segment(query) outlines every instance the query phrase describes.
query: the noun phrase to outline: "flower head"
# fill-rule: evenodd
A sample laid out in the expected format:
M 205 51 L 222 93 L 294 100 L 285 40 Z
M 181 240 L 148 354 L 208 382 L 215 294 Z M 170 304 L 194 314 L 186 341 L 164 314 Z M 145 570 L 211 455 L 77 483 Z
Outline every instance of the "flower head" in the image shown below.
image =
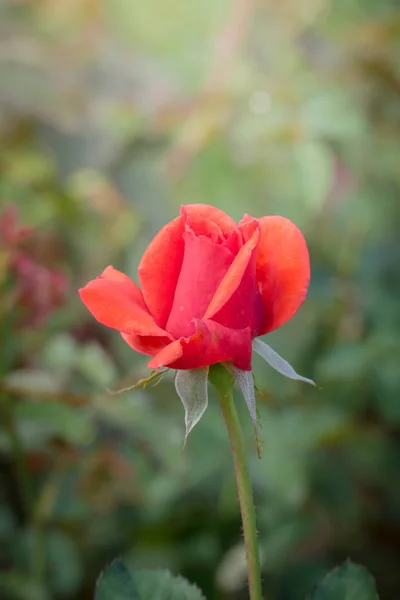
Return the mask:
M 246 215 L 238 225 L 222 211 L 209 205 L 196 204 L 181 207 L 181 215 L 163 227 L 150 244 L 142 257 L 138 271 L 141 289 L 127 276 L 110 266 L 97 278 L 80 290 L 81 299 L 98 321 L 121 332 L 122 337 L 134 350 L 152 357 L 149 363 L 150 369 L 165 366 L 177 369 L 192 369 L 227 361 L 244 370 L 251 370 L 251 343 L 254 338 L 274 330 L 293 316 L 305 298 L 310 278 L 309 256 L 303 235 L 291 221 L 278 215 L 256 219 Z
M 138 268 L 140 288 L 126 275 L 109 266 L 96 278 L 79 291 L 82 301 L 99 322 L 120 332 L 124 340 L 136 351 L 152 357 L 147 365 L 153 369 L 167 367 L 178 370 L 174 384 L 185 408 L 186 436 L 200 419 L 208 404 L 207 386 L 209 367 L 222 362 L 239 384 L 253 421 L 258 439 L 254 387 L 251 369 L 252 350 L 256 351 L 275 369 L 290 378 L 314 383 L 298 375 L 290 365 L 257 337 L 268 333 L 282 325 L 294 315 L 306 297 L 310 276 L 309 254 L 303 235 L 291 221 L 281 216 L 270 216 L 257 219 L 246 214 L 238 224 L 221 210 L 203 203 L 181 206 L 181 214 L 161 229 L 145 251 Z

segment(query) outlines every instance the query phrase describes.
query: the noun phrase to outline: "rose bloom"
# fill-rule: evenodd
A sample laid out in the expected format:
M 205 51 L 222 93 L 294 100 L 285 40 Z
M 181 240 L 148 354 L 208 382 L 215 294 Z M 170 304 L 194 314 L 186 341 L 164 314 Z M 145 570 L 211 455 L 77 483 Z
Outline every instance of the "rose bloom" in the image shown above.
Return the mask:
M 139 287 L 126 275 L 109 266 L 103 273 L 80 290 L 81 300 L 99 322 L 120 332 L 124 340 L 136 351 L 152 357 L 148 365 L 153 370 L 163 366 L 181 370 L 195 369 L 222 362 L 230 362 L 241 370 L 251 371 L 252 340 L 281 326 L 295 314 L 305 298 L 310 280 L 309 254 L 303 235 L 291 221 L 281 216 L 268 216 L 257 219 L 247 215 L 238 224 L 222 211 L 209 205 L 195 204 L 181 207 L 181 214 L 161 229 L 145 251 L 138 268 Z

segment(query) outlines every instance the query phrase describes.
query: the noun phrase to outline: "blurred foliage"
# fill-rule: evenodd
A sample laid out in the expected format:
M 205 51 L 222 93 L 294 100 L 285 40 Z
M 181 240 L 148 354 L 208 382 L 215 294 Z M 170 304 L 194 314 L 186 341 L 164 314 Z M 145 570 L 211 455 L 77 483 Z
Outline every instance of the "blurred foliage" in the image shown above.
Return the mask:
M 150 570 L 134 571 L 122 559 L 117 559 L 112 562 L 99 577 L 96 587 L 95 600 L 162 600 L 166 598 L 184 600 L 206 600 L 197 587 L 190 584 L 180 576 L 173 577 L 167 570 Z
M 400 304 L 400 144 L 400 16 L 396 0 L 209 1 L 67 0 L 3 0 L 0 4 L 0 214 L 8 204 L 20 208 L 19 227 L 29 227 L 29 236 L 10 240 L 10 224 L 4 224 L 0 241 L 0 411 L 0 597 L 5 600 L 92 599 L 96 575 L 116 556 L 126 551 L 134 568 L 166 567 L 196 583 L 209 600 L 246 598 L 245 567 L 236 492 L 226 436 L 217 404 L 213 400 L 183 453 L 183 411 L 169 375 L 158 386 L 114 396 L 107 394 L 147 375 L 146 358 L 132 352 L 115 333 L 98 326 L 80 303 L 75 290 L 110 263 L 134 276 L 141 253 L 160 226 L 177 214 L 179 203 L 211 202 L 239 220 L 245 211 L 255 216 L 278 213 L 293 219 L 306 234 L 312 261 L 312 281 L 308 299 L 294 319 L 267 339 L 269 344 L 321 387 L 318 391 L 284 379 L 254 358 L 264 450 L 262 460 L 257 459 L 248 415 L 242 405 L 255 491 L 265 590 L 270 600 L 304 600 L 328 569 L 350 557 L 373 572 L 381 600 L 393 600 L 399 595 L 400 511 Z M 21 256 L 29 262 L 29 281 L 19 265 Z M 55 278 L 69 285 L 55 292 Z
M 356 600 L 362 598 L 366 600 L 377 600 L 378 598 L 373 578 L 371 576 L 366 569 L 358 565 L 354 565 L 350 561 L 346 561 L 343 565 L 332 570 L 317 587 L 312 597 L 315 600 L 338 600 L 342 599 L 351 600 Z

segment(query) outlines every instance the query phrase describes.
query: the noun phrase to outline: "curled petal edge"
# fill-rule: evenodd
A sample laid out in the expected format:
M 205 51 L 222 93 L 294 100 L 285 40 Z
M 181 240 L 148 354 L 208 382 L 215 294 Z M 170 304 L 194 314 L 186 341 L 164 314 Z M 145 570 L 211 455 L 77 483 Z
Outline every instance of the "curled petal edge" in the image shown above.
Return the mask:
M 148 362 L 149 368 L 158 368 L 164 366 L 177 369 L 193 369 L 227 361 L 231 362 L 240 369 L 251 371 L 251 332 L 250 328 L 235 330 L 225 327 L 211 320 L 194 319 L 196 329 L 195 333 L 188 337 L 176 340 L 164 348 Z

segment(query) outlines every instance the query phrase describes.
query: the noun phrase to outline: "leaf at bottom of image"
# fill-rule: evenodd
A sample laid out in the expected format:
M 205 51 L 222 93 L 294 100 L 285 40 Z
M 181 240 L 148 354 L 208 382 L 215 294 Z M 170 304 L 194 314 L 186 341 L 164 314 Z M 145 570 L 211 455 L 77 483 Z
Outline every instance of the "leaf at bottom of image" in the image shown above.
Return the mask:
M 379 600 L 374 579 L 367 569 L 361 565 L 355 564 L 350 561 L 346 562 L 332 570 L 317 586 L 314 592 L 311 596 L 310 600 Z
M 171 600 L 205 600 L 200 590 L 180 576 L 175 576 L 166 570 L 134 570 L 121 559 L 117 558 L 102 573 L 97 582 L 95 596 L 95 600 L 162 600 L 167 597 Z

